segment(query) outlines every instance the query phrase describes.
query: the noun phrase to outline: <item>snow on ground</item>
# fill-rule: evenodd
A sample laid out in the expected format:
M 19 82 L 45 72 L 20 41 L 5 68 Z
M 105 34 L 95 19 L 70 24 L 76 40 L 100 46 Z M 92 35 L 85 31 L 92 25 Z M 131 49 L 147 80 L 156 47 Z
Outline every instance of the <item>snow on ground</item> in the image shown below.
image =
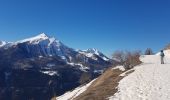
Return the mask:
M 116 69 L 118 69 L 122 71 L 125 71 L 125 68 L 122 66 L 117 66 L 113 68 L 113 70 Z
M 166 64 L 161 65 L 160 62 L 160 58 L 159 53 L 155 55 L 149 56 L 142 56 L 141 59 L 144 62 L 141 65 L 134 68 L 135 71 L 124 78 L 119 82 L 118 88 L 118 92 L 113 96 L 108 99 L 113 100 L 170 100 L 170 53 L 167 51 L 165 51 L 165 62 Z
M 56 71 L 39 71 L 41 72 L 48 75 L 52 76 L 56 75 L 59 76 L 58 72 Z
M 56 100 L 72 100 L 78 96 L 82 93 L 87 90 L 87 88 L 97 79 L 94 79 L 94 80 L 87 84 L 81 87 L 79 87 L 75 89 L 72 91 L 68 92 L 63 95 L 56 98 Z
M 89 67 L 82 65 L 84 64 L 78 63 L 70 63 L 68 62 L 66 63 L 72 66 L 80 66 L 80 70 L 86 72 L 88 72 L 86 71 L 90 68 Z

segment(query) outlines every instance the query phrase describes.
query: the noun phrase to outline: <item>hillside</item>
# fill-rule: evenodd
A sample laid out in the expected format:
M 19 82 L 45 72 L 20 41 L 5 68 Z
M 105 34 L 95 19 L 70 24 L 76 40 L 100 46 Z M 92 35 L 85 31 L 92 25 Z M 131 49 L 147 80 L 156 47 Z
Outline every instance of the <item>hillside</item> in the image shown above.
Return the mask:
M 115 68 L 110 68 L 105 71 L 102 75 L 89 83 L 83 86 L 81 86 L 77 88 L 72 91 L 68 92 L 63 95 L 56 98 L 56 100 L 103 100 L 109 96 L 110 96 L 116 92 L 117 91 L 116 86 L 117 88 L 118 82 L 125 76 L 120 76 L 124 71 L 125 70 L 121 68 L 123 67 L 117 67 Z
M 73 94 L 72 98 L 67 99 L 70 100 L 109 100 L 159 100 L 169 100 L 170 98 L 170 78 L 169 80 L 170 74 L 170 51 L 168 50 L 166 51 L 165 52 L 165 64 L 160 64 L 160 60 L 159 53 L 155 54 L 157 55 L 153 55 L 141 56 L 140 58 L 143 63 L 130 70 L 124 72 L 119 69 L 113 68 L 108 69 L 107 71 L 94 81 L 91 82 L 82 93 L 80 93 L 77 95 L 74 94 L 74 89 L 73 91 L 66 94 L 57 98 L 57 100 L 65 100 L 62 98 L 67 97 L 68 94 Z M 82 91 L 81 87 L 79 87 L 79 91 Z

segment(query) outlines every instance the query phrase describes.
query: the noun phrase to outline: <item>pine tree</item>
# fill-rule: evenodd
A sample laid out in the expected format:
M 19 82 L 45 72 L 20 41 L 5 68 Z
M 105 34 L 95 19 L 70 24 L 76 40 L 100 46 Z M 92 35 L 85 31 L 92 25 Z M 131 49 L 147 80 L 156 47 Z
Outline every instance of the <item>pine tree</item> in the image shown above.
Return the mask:
M 145 55 L 153 55 L 153 52 L 151 48 L 147 48 L 145 52 Z

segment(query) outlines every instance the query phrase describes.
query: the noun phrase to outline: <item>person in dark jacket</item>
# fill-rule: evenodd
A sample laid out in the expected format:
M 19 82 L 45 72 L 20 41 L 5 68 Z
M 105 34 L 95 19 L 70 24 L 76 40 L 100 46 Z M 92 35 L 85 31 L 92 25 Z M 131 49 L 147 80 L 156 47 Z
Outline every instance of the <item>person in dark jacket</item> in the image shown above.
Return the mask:
M 164 64 L 164 59 L 165 55 L 163 50 L 162 49 L 160 54 L 161 58 L 161 64 Z

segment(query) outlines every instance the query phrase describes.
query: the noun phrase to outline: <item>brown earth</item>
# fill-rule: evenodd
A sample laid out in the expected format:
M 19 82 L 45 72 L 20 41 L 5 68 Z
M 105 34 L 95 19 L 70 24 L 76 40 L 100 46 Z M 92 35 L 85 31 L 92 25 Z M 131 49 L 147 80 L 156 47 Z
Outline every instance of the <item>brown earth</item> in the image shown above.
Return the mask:
M 88 89 L 83 93 L 74 99 L 72 100 L 105 100 L 109 97 L 114 95 L 117 91 L 118 82 L 124 77 L 119 75 L 123 73 L 124 72 L 118 69 L 114 69 L 110 68 L 104 72 L 98 79 L 94 81 Z

